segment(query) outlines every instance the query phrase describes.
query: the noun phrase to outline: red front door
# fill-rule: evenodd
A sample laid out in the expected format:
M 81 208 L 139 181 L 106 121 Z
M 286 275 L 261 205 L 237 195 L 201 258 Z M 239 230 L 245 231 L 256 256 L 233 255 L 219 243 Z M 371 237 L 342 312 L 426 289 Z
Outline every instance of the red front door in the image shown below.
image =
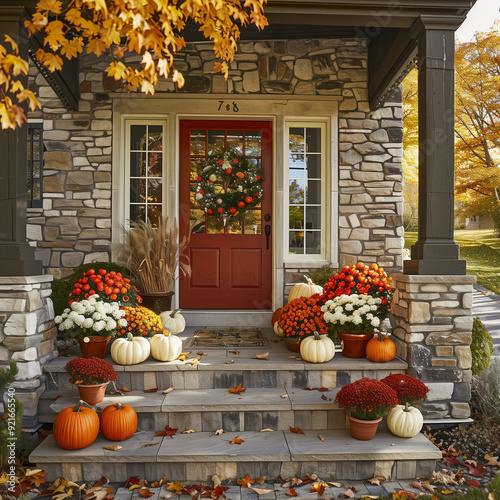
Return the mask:
M 188 309 L 271 309 L 272 267 L 271 234 L 272 184 L 272 122 L 181 121 L 180 127 L 180 237 L 190 234 L 189 255 L 193 275 L 180 279 L 180 307 Z M 233 221 L 229 218 L 224 225 L 224 219 L 218 215 L 208 215 L 200 206 L 195 196 L 198 176 L 206 164 L 208 156 L 219 152 L 228 147 L 264 169 L 264 178 L 262 203 L 246 213 L 242 219 Z

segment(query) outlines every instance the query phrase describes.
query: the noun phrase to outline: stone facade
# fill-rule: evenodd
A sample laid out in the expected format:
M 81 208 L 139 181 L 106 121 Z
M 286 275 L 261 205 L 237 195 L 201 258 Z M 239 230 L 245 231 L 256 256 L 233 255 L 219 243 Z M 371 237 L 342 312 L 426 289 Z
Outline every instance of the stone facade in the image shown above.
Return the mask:
M 393 338 L 396 343 L 399 357 L 406 359 L 409 365 L 408 373 L 423 381 L 430 388 L 426 402 L 423 405 L 426 418 L 468 418 L 470 414 L 469 402 L 471 393 L 472 361 L 470 346 L 472 335 L 473 318 L 471 314 L 473 285 L 475 281 L 475 276 L 424 276 L 396 274 L 392 279 L 395 290 L 391 310 L 391 320 L 393 328 Z
M 46 388 L 46 377 L 43 373 L 43 366 L 50 360 L 57 357 L 56 339 L 57 331 L 54 321 L 54 313 L 51 298 L 50 300 L 52 275 L 26 277 L 0 277 L 0 367 L 6 367 L 11 360 L 16 361 L 18 374 L 10 386 L 15 389 L 15 395 L 23 404 L 23 428 L 34 428 L 38 422 L 38 403 L 40 396 Z
M 229 79 L 213 72 L 215 56 L 208 43 L 189 44 L 176 58 L 176 67 L 186 75 L 186 84 L 179 91 L 171 81 L 160 80 L 156 88 L 156 96 L 176 94 L 225 94 L 242 96 L 250 94 L 285 96 L 326 96 L 339 102 L 338 123 L 339 172 L 338 239 L 340 265 L 349 265 L 360 260 L 368 263 L 376 262 L 391 272 L 402 270 L 402 114 L 401 93 L 398 89 L 383 107 L 374 112 L 370 111 L 367 98 L 367 49 L 365 41 L 360 39 L 334 39 L 330 40 L 297 40 L 262 42 L 243 42 L 230 68 Z M 38 93 L 44 111 L 31 114 L 30 118 L 43 120 L 45 151 L 43 209 L 30 211 L 28 238 L 36 247 L 36 253 L 47 271 L 57 277 L 68 274 L 73 267 L 96 260 L 108 261 L 110 257 L 112 214 L 111 210 L 112 100 L 114 94 L 124 92 L 115 81 L 106 77 L 104 70 L 108 63 L 93 56 L 83 56 L 80 65 L 80 81 L 81 95 L 78 112 L 68 112 L 36 69 L 31 69 L 31 89 Z

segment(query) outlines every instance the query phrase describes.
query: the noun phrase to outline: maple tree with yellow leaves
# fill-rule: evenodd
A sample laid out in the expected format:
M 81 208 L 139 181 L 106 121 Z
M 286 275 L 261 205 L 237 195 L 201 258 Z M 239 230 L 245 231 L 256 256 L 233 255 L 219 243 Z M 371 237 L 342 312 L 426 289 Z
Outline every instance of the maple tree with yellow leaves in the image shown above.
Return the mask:
M 212 42 L 214 52 L 218 60 L 215 64 L 214 71 L 223 73 L 227 79 L 229 70 L 228 63 L 234 59 L 240 34 L 240 27 L 253 25 L 262 30 L 268 23 L 263 8 L 266 0 L 72 0 L 65 4 L 58 0 L 40 0 L 32 17 L 25 25 L 30 35 L 40 31 L 44 38 L 44 47 L 36 52 L 36 58 L 52 72 L 63 69 L 64 59 L 70 60 L 83 52 L 110 56 L 110 63 L 106 70 L 108 76 L 122 81 L 129 92 L 134 86 L 146 93 L 153 94 L 159 77 L 171 78 L 180 88 L 185 83 L 182 73 L 175 68 L 174 55 L 186 45 L 181 33 L 189 19 L 198 25 L 205 38 Z M 4 45 L 0 45 L 0 122 L 3 129 L 20 127 L 26 120 L 24 109 L 18 105 L 26 100 L 32 111 L 41 106 L 34 93 L 24 87 L 20 79 L 28 74 L 28 63 L 18 55 L 18 47 L 13 39 L 6 35 Z M 127 65 L 123 62 L 126 54 L 135 52 L 143 57 L 137 66 Z

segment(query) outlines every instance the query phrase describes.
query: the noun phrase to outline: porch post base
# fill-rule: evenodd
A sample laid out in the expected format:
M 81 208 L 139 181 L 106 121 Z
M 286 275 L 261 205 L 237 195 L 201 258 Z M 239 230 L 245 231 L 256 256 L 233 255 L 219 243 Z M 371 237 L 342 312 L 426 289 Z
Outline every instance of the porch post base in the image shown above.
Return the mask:
M 35 260 L 34 252 L 34 248 L 30 246 L 25 242 L 11 242 L 7 243 L 0 243 L 0 276 L 33 276 L 42 274 L 42 265 L 40 261 Z
M 425 259 L 413 259 L 404 261 L 404 274 L 409 275 L 466 275 L 466 261 L 464 260 Z
M 472 294 L 476 276 L 467 276 L 445 275 L 441 273 L 437 275 L 417 275 L 397 274 L 393 275 L 393 285 L 395 290 L 391 307 L 390 321 L 393 328 L 392 337 L 397 347 L 398 356 L 407 361 L 409 374 L 420 380 L 430 388 L 426 400 L 422 405 L 424 415 L 428 418 L 468 418 L 470 414 L 471 381 L 472 377 L 471 365 L 472 361 L 470 346 L 472 335 Z

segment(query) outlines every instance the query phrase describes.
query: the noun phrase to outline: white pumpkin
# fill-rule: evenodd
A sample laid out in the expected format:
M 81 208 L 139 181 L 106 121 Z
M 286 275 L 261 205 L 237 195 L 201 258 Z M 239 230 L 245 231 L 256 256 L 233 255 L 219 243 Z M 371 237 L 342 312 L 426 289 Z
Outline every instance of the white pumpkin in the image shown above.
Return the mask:
M 275 334 L 281 337 L 284 337 L 284 331 L 279 326 L 279 321 L 276 321 L 273 326 L 273 331 L 274 329 Z
M 182 351 L 182 342 L 179 337 L 165 333 L 161 333 L 153 336 L 150 341 L 151 349 L 151 353 L 154 358 L 160 361 L 172 361 L 178 358 Z
M 331 360 L 335 354 L 335 343 L 326 335 L 320 335 L 316 331 L 313 336 L 304 337 L 300 344 L 300 356 L 306 361 L 314 363 L 322 363 Z
M 144 361 L 149 357 L 150 351 L 150 342 L 145 337 L 135 337 L 129 332 L 127 338 L 119 338 L 114 341 L 111 347 L 111 356 L 114 362 L 121 365 L 131 365 L 140 363 Z
M 293 286 L 289 294 L 288 303 L 297 298 L 304 297 L 308 298 L 317 293 L 322 294 L 324 289 L 320 286 L 313 283 L 311 279 L 304 275 L 307 281 L 306 283 L 298 283 Z
M 180 314 L 181 309 L 177 309 L 172 311 L 166 311 L 161 313 L 160 316 L 163 326 L 169 328 L 172 334 L 177 334 L 183 332 L 185 328 L 186 324 L 185 318 Z
M 421 430 L 423 426 L 423 417 L 419 409 L 414 407 L 409 407 L 407 402 L 406 405 L 398 405 L 394 407 L 389 411 L 387 419 L 387 424 L 390 431 L 395 435 L 400 437 L 409 438 L 416 436 Z

